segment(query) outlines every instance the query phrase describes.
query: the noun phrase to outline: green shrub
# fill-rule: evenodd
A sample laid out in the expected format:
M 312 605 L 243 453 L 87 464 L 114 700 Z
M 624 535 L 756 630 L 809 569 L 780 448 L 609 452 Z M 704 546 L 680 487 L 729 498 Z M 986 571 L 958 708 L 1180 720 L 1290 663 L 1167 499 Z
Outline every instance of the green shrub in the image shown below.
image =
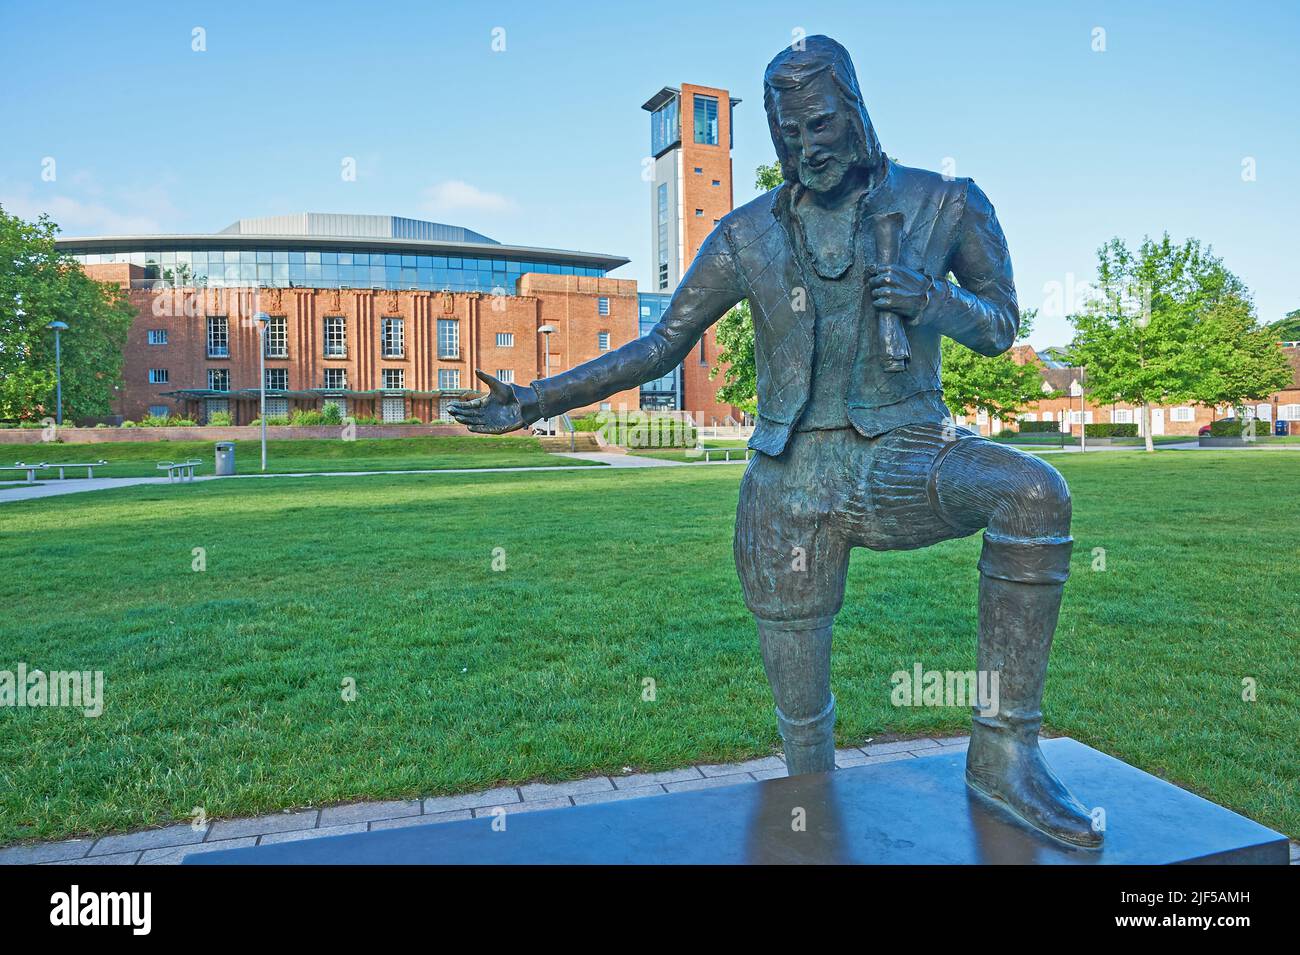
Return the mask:
M 1246 426 L 1240 419 L 1234 418 L 1216 420 L 1211 423 L 1211 436 L 1220 437 L 1242 437 L 1246 430 Z M 1254 424 L 1254 432 L 1257 437 L 1265 437 L 1273 435 L 1271 422 L 1259 419 L 1255 419 Z
M 1060 434 L 1060 423 L 1056 421 L 1033 421 L 1023 420 L 1019 422 L 1019 431 L 1022 433 L 1043 433 Z
M 680 419 L 669 415 L 633 411 L 629 412 L 602 412 L 571 420 L 576 431 L 591 432 L 600 431 L 607 442 L 618 446 L 642 448 L 681 447 L 694 447 L 697 442 L 696 430 Z
M 129 420 L 124 420 L 119 427 L 124 428 L 136 428 L 137 424 L 133 421 Z
M 1138 437 L 1138 425 L 1134 423 L 1115 423 L 1090 423 L 1085 425 L 1085 432 L 1088 437 L 1106 438 L 1115 437 Z
M 217 411 L 209 414 L 207 420 L 207 424 L 211 426 L 231 426 L 233 422 L 232 416 L 229 411 Z
M 379 418 L 373 415 L 355 417 L 353 420 L 356 425 L 376 425 L 380 423 Z
M 341 425 L 343 421 L 342 411 L 337 403 L 330 403 L 324 405 L 320 411 L 321 424 L 332 425 Z

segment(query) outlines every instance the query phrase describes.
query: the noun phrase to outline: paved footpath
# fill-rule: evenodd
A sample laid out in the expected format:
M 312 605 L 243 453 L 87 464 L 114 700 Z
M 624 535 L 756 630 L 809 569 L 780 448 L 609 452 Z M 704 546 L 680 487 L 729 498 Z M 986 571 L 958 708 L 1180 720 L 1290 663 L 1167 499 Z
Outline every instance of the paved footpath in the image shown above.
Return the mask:
M 592 467 L 588 465 L 558 464 L 539 467 L 514 467 L 356 471 L 303 472 L 243 474 L 223 477 L 212 475 L 195 476 L 194 482 L 217 480 L 319 477 L 351 477 L 377 475 L 403 475 L 509 473 L 529 473 L 578 470 L 590 473 L 600 473 L 618 469 L 721 465 L 743 463 L 738 459 L 730 461 L 690 462 L 667 460 L 611 452 L 573 452 L 554 456 L 559 459 L 572 458 L 598 462 L 609 467 Z M 42 481 L 32 485 L 19 485 L 0 489 L 0 504 L 17 501 L 138 485 L 166 485 L 174 482 L 165 477 L 128 477 L 120 478 L 70 479 L 55 481 Z
M 468 794 L 408 800 L 357 803 L 291 811 L 257 817 L 215 821 L 196 828 L 187 823 L 117 835 L 15 846 L 0 850 L 0 864 L 101 865 L 177 864 L 191 854 L 409 826 L 430 825 L 491 815 L 494 811 L 510 813 L 561 808 L 754 782 L 788 775 L 782 757 L 775 755 L 739 763 L 694 765 L 680 770 L 594 777 L 563 783 L 536 783 L 492 789 Z M 968 745 L 968 735 L 872 743 L 837 751 L 836 766 L 845 768 L 963 751 Z M 1291 862 L 1300 866 L 1300 844 L 1291 842 Z
M 399 827 L 435 824 L 484 816 L 502 808 L 508 813 L 552 809 L 745 783 L 787 775 L 783 759 L 776 755 L 739 763 L 700 765 L 656 773 L 631 773 L 610 777 L 601 776 L 561 783 L 532 783 L 460 795 L 408 800 L 357 803 L 212 822 L 196 829 L 187 823 L 117 835 L 0 848 L 0 864 L 113 865 L 176 864 L 189 854 Z M 873 743 L 837 751 L 837 765 L 843 768 L 964 750 L 968 736 Z

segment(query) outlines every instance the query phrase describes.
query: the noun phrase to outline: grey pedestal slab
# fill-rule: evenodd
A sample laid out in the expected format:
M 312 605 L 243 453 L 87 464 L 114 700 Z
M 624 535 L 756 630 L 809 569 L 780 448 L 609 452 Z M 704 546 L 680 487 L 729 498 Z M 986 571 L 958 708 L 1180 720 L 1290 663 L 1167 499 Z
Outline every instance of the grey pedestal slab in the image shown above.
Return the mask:
M 513 815 L 506 814 L 504 831 L 493 831 L 493 817 L 200 854 L 186 860 L 187 864 L 636 864 L 843 863 L 888 864 L 1159 864 L 1182 863 L 1288 864 L 1288 839 L 1276 832 L 1069 738 L 1043 741 L 1046 760 L 1085 805 L 1105 809 L 1107 842 L 1102 850 L 1074 849 L 1042 835 L 968 789 L 964 781 L 964 752 L 726 787 Z M 794 822 L 801 813 L 806 827 L 799 832 Z

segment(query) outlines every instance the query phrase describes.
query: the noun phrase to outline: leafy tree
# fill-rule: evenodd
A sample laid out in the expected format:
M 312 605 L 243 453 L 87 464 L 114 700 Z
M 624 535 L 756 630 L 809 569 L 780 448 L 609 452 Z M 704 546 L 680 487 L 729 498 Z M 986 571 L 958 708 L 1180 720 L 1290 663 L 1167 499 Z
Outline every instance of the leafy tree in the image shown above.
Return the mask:
M 717 322 L 714 333 L 719 347 L 719 366 L 710 370 L 711 381 L 722 374 L 724 382 L 717 392 L 717 401 L 740 408 L 752 414 L 756 413 L 757 403 L 753 320 L 749 302 L 745 300 L 734 307 Z M 783 182 L 779 162 L 774 162 L 756 167 L 755 188 L 765 192 L 777 187 Z
M 717 392 L 717 401 L 738 407 L 752 414 L 757 412 L 757 396 L 754 325 L 749 300 L 743 300 L 719 320 L 714 329 L 719 349 L 719 366 L 710 370 L 710 378 L 714 379 L 722 372 L 725 380 Z
M 1246 301 L 1245 285 L 1194 238 L 1176 245 L 1166 233 L 1159 241 L 1145 238 L 1135 252 L 1115 237 L 1098 250 L 1098 291 L 1083 313 L 1070 317 L 1076 333 L 1070 349 L 1075 362 L 1085 367 L 1088 391 L 1094 398 L 1109 402 L 1121 401 L 1141 406 L 1147 452 L 1154 451 L 1150 423 L 1150 405 L 1200 400 L 1213 363 L 1220 352 L 1209 346 L 1214 333 L 1206 319 L 1216 307 L 1233 300 Z
M 990 416 L 1009 420 L 1025 408 L 1044 397 L 1042 376 L 1036 364 L 1017 364 L 1008 351 L 993 357 L 982 356 L 946 336 L 941 343 L 941 381 L 946 401 L 955 412 L 988 412 Z M 1022 312 L 1018 340 L 1024 340 L 1031 333 L 1036 310 L 1027 309 Z
M 1266 326 L 1278 341 L 1300 341 L 1300 309 L 1296 309 L 1287 313 L 1284 318 L 1271 323 Z
M 56 384 L 54 334 L 45 327 L 56 319 L 70 326 L 62 335 L 62 390 L 65 417 L 107 414 L 120 381 L 124 347 L 135 312 L 120 288 L 91 280 L 71 257 L 58 252 L 53 241 L 58 228 L 46 215 L 31 223 L 0 210 L 0 419 L 35 419 L 54 413 Z
M 1274 330 L 1257 324 L 1249 301 L 1233 296 L 1214 304 L 1203 317 L 1203 329 L 1206 339 L 1207 372 L 1195 391 L 1197 400 L 1211 406 L 1227 404 L 1241 410 L 1246 402 L 1258 401 L 1289 385 L 1292 379 L 1292 370 Z

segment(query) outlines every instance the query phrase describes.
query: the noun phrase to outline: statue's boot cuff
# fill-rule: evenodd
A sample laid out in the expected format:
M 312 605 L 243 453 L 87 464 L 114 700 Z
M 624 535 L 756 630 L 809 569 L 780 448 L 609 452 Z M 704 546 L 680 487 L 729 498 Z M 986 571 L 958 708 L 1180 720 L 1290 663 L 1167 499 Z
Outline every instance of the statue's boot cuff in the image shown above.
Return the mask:
M 757 618 L 757 623 L 760 628 L 770 628 L 776 630 L 797 631 L 817 630 L 832 627 L 835 618 L 833 614 L 812 617 L 792 619 L 773 619 L 762 617 Z
M 1019 583 L 1038 584 L 1063 584 L 1068 577 L 1073 541 L 1070 537 L 1015 538 L 993 534 L 986 531 L 983 537 L 983 546 L 978 566 L 981 573 L 987 577 Z
M 776 712 L 779 730 L 783 740 L 789 775 L 830 771 L 835 768 L 834 729 L 836 714 L 836 703 L 833 693 L 826 707 L 815 716 L 794 720 L 777 707 Z

